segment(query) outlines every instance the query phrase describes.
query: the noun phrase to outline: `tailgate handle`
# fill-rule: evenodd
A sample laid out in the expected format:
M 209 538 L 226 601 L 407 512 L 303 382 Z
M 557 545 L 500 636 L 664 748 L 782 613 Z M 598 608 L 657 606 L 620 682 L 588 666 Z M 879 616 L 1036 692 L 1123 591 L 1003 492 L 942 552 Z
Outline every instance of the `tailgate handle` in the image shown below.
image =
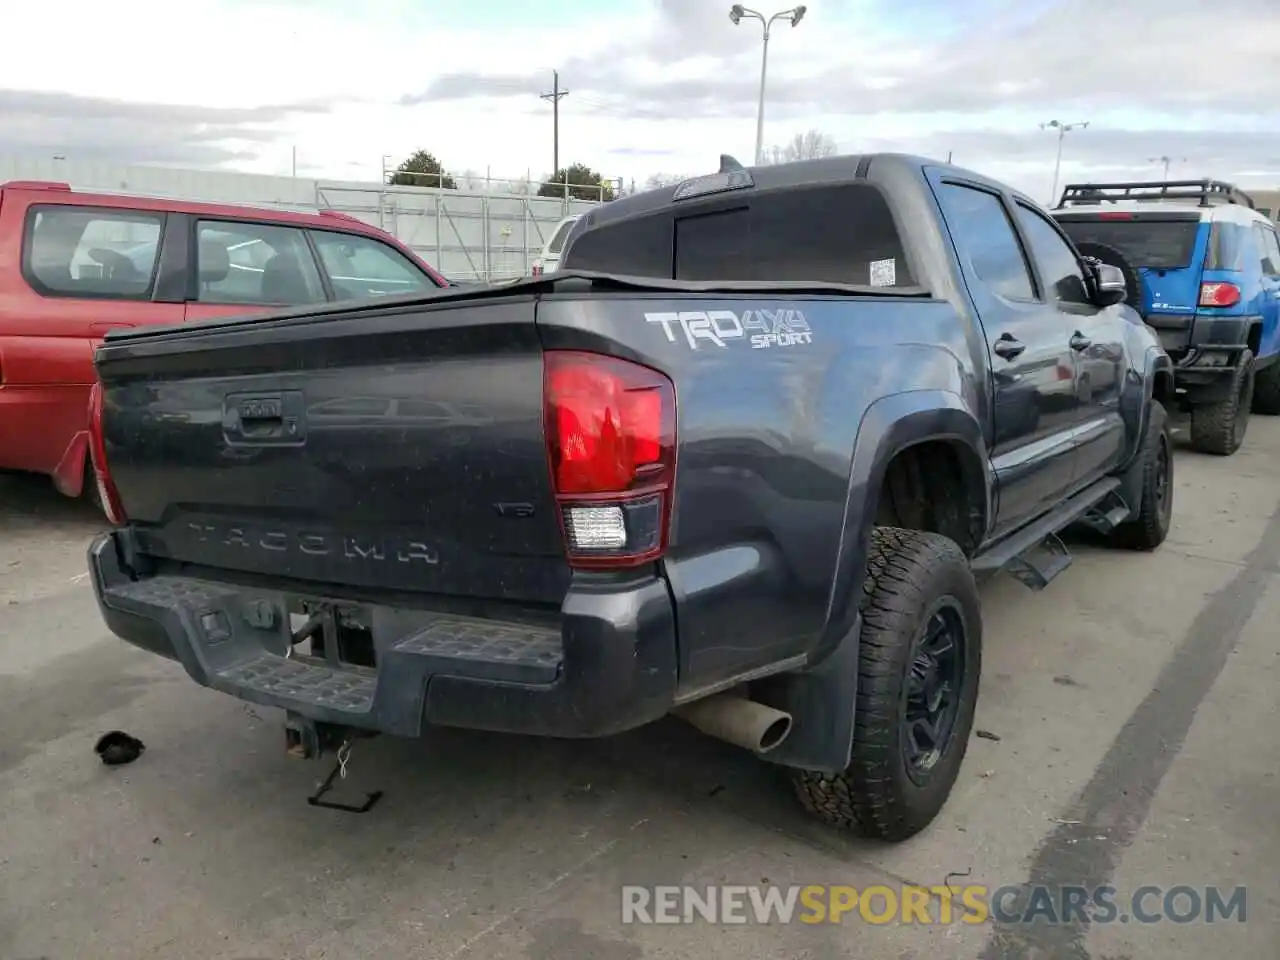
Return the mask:
M 299 390 L 270 394 L 230 394 L 225 399 L 223 420 L 224 434 L 228 442 L 244 444 L 264 443 L 285 444 L 304 442 L 306 436 L 303 398 Z

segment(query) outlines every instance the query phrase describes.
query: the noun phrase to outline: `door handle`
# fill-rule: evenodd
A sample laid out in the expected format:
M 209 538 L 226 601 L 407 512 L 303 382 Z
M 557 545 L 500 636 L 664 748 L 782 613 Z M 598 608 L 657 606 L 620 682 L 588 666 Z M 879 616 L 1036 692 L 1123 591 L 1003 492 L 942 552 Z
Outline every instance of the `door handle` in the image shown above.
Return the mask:
M 996 340 L 992 348 L 994 353 L 1004 359 L 1014 359 L 1025 351 L 1026 345 L 1009 334 L 1005 333 Z
M 1077 331 L 1070 339 L 1069 343 L 1071 348 L 1076 351 L 1081 351 L 1086 349 L 1092 345 L 1092 340 Z
M 306 441 L 306 427 L 303 395 L 299 390 L 270 394 L 231 394 L 224 399 L 223 425 L 224 439 L 235 444 L 300 444 Z

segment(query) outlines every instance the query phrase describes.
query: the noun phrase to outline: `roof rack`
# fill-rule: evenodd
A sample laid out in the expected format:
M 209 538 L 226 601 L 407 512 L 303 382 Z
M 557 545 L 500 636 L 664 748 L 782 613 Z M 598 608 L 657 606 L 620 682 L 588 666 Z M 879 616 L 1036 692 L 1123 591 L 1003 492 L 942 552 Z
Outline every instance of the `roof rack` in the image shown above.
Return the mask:
M 1062 209 L 1070 205 L 1097 205 L 1103 202 L 1172 200 L 1196 200 L 1199 206 L 1207 207 L 1217 204 L 1236 204 L 1255 209 L 1254 201 L 1248 194 L 1229 183 L 1208 179 L 1203 180 L 1124 182 L 1067 184 L 1056 209 Z

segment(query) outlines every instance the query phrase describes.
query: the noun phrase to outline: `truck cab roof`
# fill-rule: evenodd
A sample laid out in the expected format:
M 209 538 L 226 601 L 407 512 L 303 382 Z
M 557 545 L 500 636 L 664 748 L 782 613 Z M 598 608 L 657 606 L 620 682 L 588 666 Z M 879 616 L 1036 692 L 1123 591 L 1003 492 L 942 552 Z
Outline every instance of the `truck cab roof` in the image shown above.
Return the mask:
M 602 205 L 585 214 L 572 229 L 561 255 L 560 270 L 579 270 L 686 281 L 768 279 L 778 281 L 814 280 L 876 289 L 915 287 L 934 290 L 946 282 L 932 275 L 938 261 L 929 210 L 934 201 L 926 177 L 927 169 L 1036 206 L 1034 201 L 974 172 L 912 154 L 878 153 L 832 157 L 774 165 L 747 167 L 724 155 L 718 171 Z
M 577 232 L 625 219 L 654 213 L 673 204 L 688 204 L 702 197 L 708 197 L 742 189 L 750 189 L 755 193 L 787 189 L 798 189 L 866 180 L 873 164 L 879 169 L 892 168 L 915 178 L 924 167 L 943 168 L 968 181 L 982 184 L 998 192 L 1010 192 L 1006 186 L 971 170 L 918 155 L 889 152 L 845 155 L 786 163 L 745 167 L 729 156 L 722 157 L 721 170 L 600 205 L 581 217 Z

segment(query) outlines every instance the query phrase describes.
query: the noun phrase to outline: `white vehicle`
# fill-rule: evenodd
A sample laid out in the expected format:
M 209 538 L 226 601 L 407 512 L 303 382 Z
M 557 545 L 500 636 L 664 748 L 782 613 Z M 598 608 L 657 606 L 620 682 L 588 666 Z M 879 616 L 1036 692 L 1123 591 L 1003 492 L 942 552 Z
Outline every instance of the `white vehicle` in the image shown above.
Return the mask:
M 534 260 L 531 273 L 535 277 L 554 272 L 558 267 L 561 252 L 568 235 L 573 226 L 580 218 L 580 214 L 567 217 L 560 221 L 552 234 L 545 244 L 540 256 Z

